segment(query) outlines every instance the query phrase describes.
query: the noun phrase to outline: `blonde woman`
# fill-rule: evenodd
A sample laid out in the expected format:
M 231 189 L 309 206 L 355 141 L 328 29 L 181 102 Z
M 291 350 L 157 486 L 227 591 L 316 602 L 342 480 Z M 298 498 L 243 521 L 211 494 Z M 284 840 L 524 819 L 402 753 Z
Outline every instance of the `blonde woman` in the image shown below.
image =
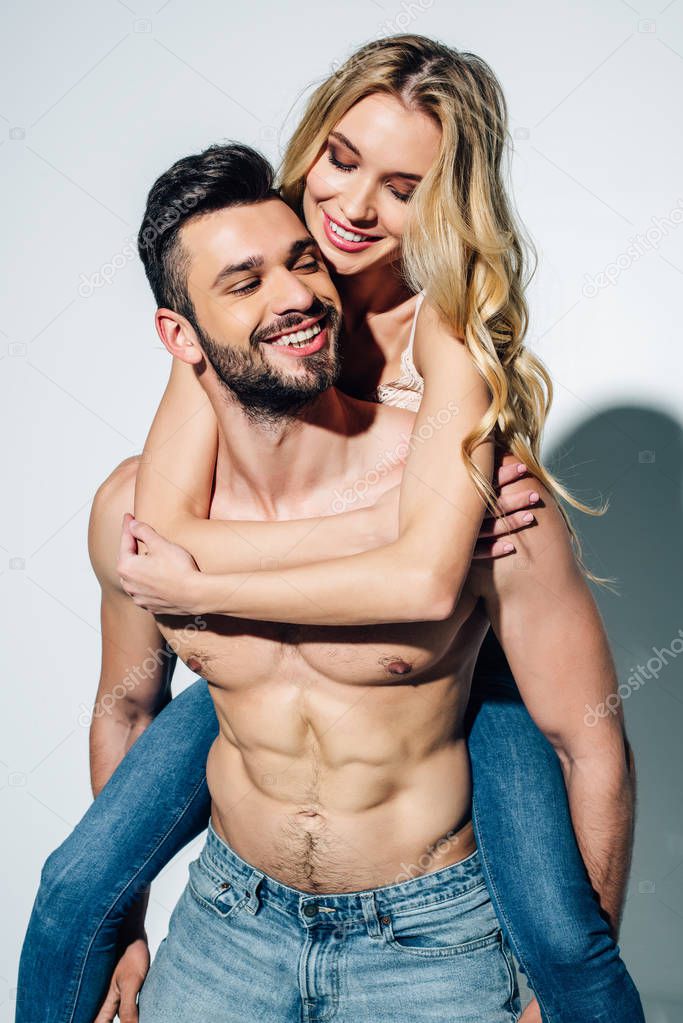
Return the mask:
M 499 483 L 531 472 L 548 498 L 563 497 L 580 509 L 540 461 L 541 432 L 550 401 L 550 383 L 543 368 L 526 349 L 525 250 L 503 186 L 502 167 L 507 135 L 505 101 L 494 75 L 481 59 L 416 35 L 370 43 L 316 91 L 288 148 L 281 172 L 281 195 L 301 214 L 325 258 L 343 302 L 345 337 L 342 391 L 417 410 L 415 433 L 430 425 L 448 403 L 460 356 L 448 339 L 458 338 L 486 384 L 492 401 L 480 422 L 463 440 L 447 422 L 432 432 L 429 444 L 412 446 L 397 501 L 399 536 L 367 553 L 271 570 L 261 566 L 302 540 L 301 524 L 221 523 L 206 520 L 216 453 L 216 429 L 193 374 L 177 362 L 146 447 L 152 458 L 139 471 L 135 512 L 168 539 L 193 551 L 202 573 L 175 549 L 158 542 L 131 586 L 138 603 L 158 613 L 224 613 L 234 617 L 315 625 L 361 625 L 440 618 L 455 605 L 470 565 L 474 538 L 455 542 L 459 520 L 453 499 L 466 472 L 492 504 L 491 477 L 474 456 L 479 442 L 492 435 L 507 458 Z M 474 818 L 489 889 L 506 937 L 531 981 L 546 1020 L 642 1019 L 639 1000 L 593 892 L 575 842 L 559 763 L 519 701 L 509 669 L 493 640 L 475 671 L 469 744 L 474 783 Z M 106 907 L 88 891 L 78 923 L 83 937 L 68 976 L 60 975 L 59 1014 L 40 1018 L 77 1020 L 112 968 L 104 946 L 126 910 L 164 863 L 206 825 L 209 799 L 202 784 L 204 763 L 218 726 L 202 681 L 168 705 L 138 742 L 94 805 L 89 826 L 94 834 L 135 802 L 137 844 L 120 840 L 103 875 Z M 84 842 L 83 831 L 49 860 L 21 962 L 39 976 L 32 945 L 53 941 L 41 907 Z M 511 554 L 515 542 L 506 530 L 524 527 L 534 492 L 532 482 L 503 502 L 511 513 L 506 522 L 489 520 L 474 555 Z M 147 806 L 139 782 L 143 757 L 150 789 L 155 777 L 162 796 Z M 258 273 L 245 268 L 241 295 L 258 291 Z M 316 519 L 317 542 L 337 526 Z M 153 535 L 140 523 L 132 531 L 142 542 Z M 540 1018 L 534 1003 L 523 1019 Z M 177 308 L 193 324 L 193 309 Z M 435 483 L 427 500 L 424 481 Z M 48 970 L 40 989 L 49 990 Z

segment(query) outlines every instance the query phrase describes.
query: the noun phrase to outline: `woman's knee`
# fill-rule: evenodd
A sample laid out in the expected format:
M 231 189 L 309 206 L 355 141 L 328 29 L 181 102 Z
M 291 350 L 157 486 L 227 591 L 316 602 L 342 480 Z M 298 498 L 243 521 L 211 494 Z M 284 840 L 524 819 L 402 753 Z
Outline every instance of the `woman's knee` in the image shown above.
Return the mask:
M 100 921 L 110 908 L 115 905 L 120 894 L 112 884 L 112 873 L 116 874 L 115 857 L 107 854 L 108 845 L 93 843 L 80 834 L 78 826 L 47 858 L 42 868 L 39 887 L 34 906 L 34 915 L 46 926 L 67 932 L 74 927 L 81 929 L 89 918 Z
M 44 917 L 53 918 L 57 927 L 67 927 L 75 909 L 81 911 L 92 902 L 92 897 L 97 890 L 98 881 L 97 872 L 97 859 L 93 849 L 92 863 L 88 863 L 83 854 L 75 845 L 72 834 L 56 849 L 47 857 L 41 872 L 40 883 L 36 899 L 36 907 L 45 910 Z

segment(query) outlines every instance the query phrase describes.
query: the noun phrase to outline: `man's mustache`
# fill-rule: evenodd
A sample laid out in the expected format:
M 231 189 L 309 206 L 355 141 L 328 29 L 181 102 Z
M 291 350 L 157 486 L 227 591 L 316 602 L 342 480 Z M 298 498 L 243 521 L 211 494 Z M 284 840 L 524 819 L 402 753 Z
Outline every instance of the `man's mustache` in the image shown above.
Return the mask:
M 324 303 L 319 300 L 303 315 L 285 317 L 266 329 L 255 332 L 251 338 L 252 344 L 268 341 L 279 334 L 292 329 L 312 318 L 326 316 L 332 325 L 336 323 L 337 311 L 334 305 Z

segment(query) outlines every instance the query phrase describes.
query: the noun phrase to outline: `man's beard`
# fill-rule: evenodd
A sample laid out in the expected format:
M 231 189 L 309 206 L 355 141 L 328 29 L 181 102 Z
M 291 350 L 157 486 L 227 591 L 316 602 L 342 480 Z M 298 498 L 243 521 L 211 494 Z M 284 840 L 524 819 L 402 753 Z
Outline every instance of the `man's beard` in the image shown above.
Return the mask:
M 239 402 L 247 416 L 254 422 L 263 423 L 296 416 L 303 408 L 336 383 L 340 372 L 340 355 L 338 341 L 341 317 L 334 306 L 319 302 L 319 309 L 311 314 L 318 315 L 324 311 L 328 340 L 324 349 L 301 358 L 307 373 L 295 376 L 269 363 L 265 357 L 257 333 L 250 338 L 250 346 L 246 351 L 218 343 L 204 331 L 199 324 L 194 324 L 203 351 L 224 387 Z

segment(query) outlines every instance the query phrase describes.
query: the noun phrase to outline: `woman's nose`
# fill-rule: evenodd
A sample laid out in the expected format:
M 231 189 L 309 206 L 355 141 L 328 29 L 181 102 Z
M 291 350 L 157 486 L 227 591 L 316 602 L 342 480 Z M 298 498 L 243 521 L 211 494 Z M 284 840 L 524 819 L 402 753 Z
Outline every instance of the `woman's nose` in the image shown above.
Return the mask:
M 340 208 L 346 220 L 360 227 L 366 222 L 372 224 L 376 219 L 376 212 L 372 186 L 368 185 L 357 185 L 353 189 L 349 188 L 341 198 Z

